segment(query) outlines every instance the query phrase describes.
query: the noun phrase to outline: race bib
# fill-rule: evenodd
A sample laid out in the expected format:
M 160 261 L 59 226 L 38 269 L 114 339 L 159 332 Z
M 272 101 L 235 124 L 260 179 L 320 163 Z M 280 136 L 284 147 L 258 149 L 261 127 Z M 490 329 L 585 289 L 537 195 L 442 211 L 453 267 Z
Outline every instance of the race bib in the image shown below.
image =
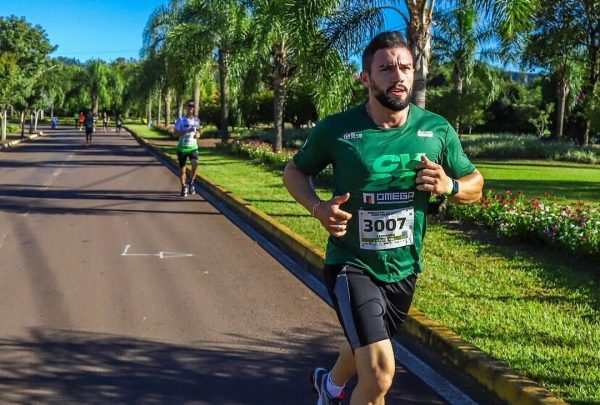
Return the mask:
M 196 140 L 194 136 L 194 132 L 189 132 L 182 136 L 182 143 L 181 141 L 182 146 L 187 147 L 191 147 L 197 145 Z
M 363 210 L 359 210 L 359 229 L 360 248 L 368 250 L 380 250 L 396 248 L 414 244 L 414 208 L 404 208 L 406 209 L 369 211 Z

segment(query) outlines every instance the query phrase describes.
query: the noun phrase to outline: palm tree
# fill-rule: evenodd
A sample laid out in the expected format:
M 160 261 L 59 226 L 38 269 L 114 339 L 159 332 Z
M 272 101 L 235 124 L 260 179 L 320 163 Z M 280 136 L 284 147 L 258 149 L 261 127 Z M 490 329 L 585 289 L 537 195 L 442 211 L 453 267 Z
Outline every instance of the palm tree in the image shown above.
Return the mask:
M 98 114 L 99 101 L 101 98 L 104 103 L 108 100 L 109 96 L 108 87 L 111 72 L 109 67 L 105 62 L 98 60 L 92 60 L 87 64 L 82 72 L 84 74 L 79 78 L 81 86 L 87 89 L 92 103 L 91 107 L 94 114 Z
M 172 95 L 171 90 L 175 81 L 178 80 L 173 68 L 169 70 L 168 66 L 170 61 L 172 66 L 177 63 L 172 56 L 175 52 L 166 45 L 168 35 L 177 23 L 181 6 L 181 1 L 177 0 L 171 0 L 169 4 L 162 5 L 156 8 L 149 18 L 144 29 L 143 38 L 143 47 L 142 54 L 149 58 L 153 58 L 160 68 L 161 75 L 153 75 L 159 87 L 161 94 L 164 98 L 165 104 L 165 128 L 170 126 Z M 147 102 L 151 103 L 150 96 Z
M 600 2 L 583 0 L 547 0 L 534 17 L 535 29 L 531 35 L 530 45 L 524 55 L 524 60 L 531 65 L 545 68 L 555 78 L 557 86 L 556 91 L 557 97 L 556 120 L 557 128 L 555 134 L 559 140 L 563 135 L 563 123 L 569 94 L 574 93 L 578 96 L 570 98 L 571 103 L 579 103 L 584 113 L 585 127 L 580 141 L 584 144 L 588 143 L 591 126 L 591 117 L 598 96 L 594 97 L 600 76 Z
M 202 74 L 202 70 L 207 68 L 207 60 L 212 57 L 213 51 L 216 55 L 218 64 L 220 92 L 220 134 L 222 142 L 227 142 L 229 135 L 229 120 L 231 81 L 230 68 L 236 60 L 236 53 L 242 52 L 250 21 L 246 7 L 242 2 L 235 0 L 190 0 L 184 7 L 176 24 L 169 33 L 169 42 L 180 47 L 187 43 L 186 50 L 197 58 L 193 66 L 188 67 L 197 85 Z M 200 93 L 198 88 L 194 93 Z
M 457 99 L 457 111 L 455 125 L 456 130 L 460 135 L 460 127 L 463 107 L 462 103 L 463 87 L 469 86 L 476 61 L 476 56 L 479 55 L 479 59 L 488 60 L 497 60 L 500 56 L 498 50 L 488 45 L 494 37 L 494 31 L 478 23 L 478 16 L 474 6 L 474 0 L 458 0 L 461 5 L 445 13 L 436 13 L 436 24 L 433 34 L 432 42 L 434 46 L 433 50 L 435 58 L 441 63 L 448 62 L 452 63 L 454 88 Z
M 332 45 L 346 51 L 357 52 L 362 50 L 364 38 L 372 35 L 372 31 L 380 31 L 385 19 L 384 11 L 393 10 L 399 14 L 407 26 L 408 36 L 415 60 L 414 100 L 417 105 L 424 107 L 426 98 L 426 85 L 431 49 L 432 28 L 434 21 L 435 0 L 376 0 L 369 2 L 358 0 L 346 0 L 340 2 L 338 10 L 327 24 L 327 29 Z M 521 46 L 525 37 L 524 33 L 530 29 L 532 23 L 531 16 L 536 8 L 539 0 L 473 0 L 474 6 L 486 16 L 501 39 L 500 45 L 503 55 L 510 55 L 512 51 Z M 461 3 L 457 0 L 439 1 L 450 7 Z M 401 10 L 398 6 L 404 6 L 405 11 Z
M 276 0 L 254 0 L 249 2 L 253 21 L 254 49 L 256 55 L 263 60 L 269 60 L 271 65 L 274 100 L 274 119 L 275 141 L 273 145 L 273 150 L 278 153 L 282 150 L 283 128 L 283 120 L 286 96 L 286 89 L 290 82 L 305 68 L 309 67 L 314 70 L 314 75 L 322 79 L 321 73 L 329 71 L 331 77 L 345 72 L 344 66 L 337 52 L 326 46 L 320 25 L 323 19 L 329 15 L 337 2 L 329 0 L 291 0 L 286 3 Z

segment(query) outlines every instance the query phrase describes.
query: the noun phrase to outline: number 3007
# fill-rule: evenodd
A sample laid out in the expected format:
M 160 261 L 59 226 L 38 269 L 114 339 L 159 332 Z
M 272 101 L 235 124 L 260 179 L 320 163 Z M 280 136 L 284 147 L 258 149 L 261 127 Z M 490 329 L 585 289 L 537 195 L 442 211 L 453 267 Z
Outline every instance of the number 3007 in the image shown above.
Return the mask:
M 363 232 L 373 232 L 371 231 L 381 232 L 385 230 L 391 232 L 397 229 L 403 229 L 406 219 L 406 218 L 390 218 L 386 220 L 375 220 L 365 219 L 363 222 L 364 227 L 363 228 Z

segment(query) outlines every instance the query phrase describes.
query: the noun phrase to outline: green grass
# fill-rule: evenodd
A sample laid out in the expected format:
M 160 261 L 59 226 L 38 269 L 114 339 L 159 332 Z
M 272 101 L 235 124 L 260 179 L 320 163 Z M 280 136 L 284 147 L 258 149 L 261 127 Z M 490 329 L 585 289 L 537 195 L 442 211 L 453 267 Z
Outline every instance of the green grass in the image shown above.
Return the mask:
M 560 202 L 569 202 L 582 200 L 591 203 L 600 205 L 600 166 L 596 165 L 545 161 L 485 161 L 474 161 L 476 166 L 482 173 L 485 179 L 485 187 L 501 191 L 509 190 L 516 191 L 522 191 L 530 197 L 540 197 L 550 192 L 552 200 Z
M 600 283 L 585 268 L 593 264 L 538 246 L 501 240 L 482 229 L 432 223 L 428 229 L 424 250 L 424 271 L 419 280 L 415 306 L 434 319 L 449 327 L 467 340 L 574 404 L 600 404 Z M 309 214 L 290 197 L 282 185 L 281 172 L 234 157 L 220 155 L 212 150 L 201 149 L 200 173 L 231 191 L 301 235 L 321 246 L 325 245 L 327 234 Z M 506 168 L 489 165 L 489 169 L 497 169 L 497 176 L 509 176 L 511 164 Z M 330 194 L 325 190 L 319 190 L 324 199 Z M 140 136 L 151 131 L 141 127 Z M 525 168 L 517 165 L 519 174 Z M 561 181 L 572 181 L 567 175 Z M 483 171 L 488 166 L 479 164 Z M 544 174 L 539 179 L 551 178 Z M 543 172 L 543 166 L 535 168 Z M 556 170 L 553 165 L 547 169 Z

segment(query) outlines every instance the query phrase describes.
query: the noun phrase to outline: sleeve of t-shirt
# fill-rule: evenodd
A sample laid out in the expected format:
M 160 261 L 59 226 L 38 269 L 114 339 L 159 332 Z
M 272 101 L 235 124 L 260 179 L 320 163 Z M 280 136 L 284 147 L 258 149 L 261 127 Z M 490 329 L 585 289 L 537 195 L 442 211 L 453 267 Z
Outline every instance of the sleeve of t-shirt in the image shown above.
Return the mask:
M 447 125 L 446 142 L 445 149 L 442 161 L 442 166 L 448 175 L 453 178 L 460 178 L 472 173 L 476 168 L 466 155 L 463 149 L 457 134 L 453 127 L 449 124 Z
M 300 171 L 309 176 L 316 175 L 328 165 L 331 161 L 328 144 L 329 135 L 326 120 L 316 125 L 311 131 L 304 144 L 296 154 L 294 155 L 293 160 Z
M 176 130 L 180 132 L 184 132 L 186 131 L 185 124 L 184 120 L 181 117 L 177 119 L 174 127 L 175 129 Z

